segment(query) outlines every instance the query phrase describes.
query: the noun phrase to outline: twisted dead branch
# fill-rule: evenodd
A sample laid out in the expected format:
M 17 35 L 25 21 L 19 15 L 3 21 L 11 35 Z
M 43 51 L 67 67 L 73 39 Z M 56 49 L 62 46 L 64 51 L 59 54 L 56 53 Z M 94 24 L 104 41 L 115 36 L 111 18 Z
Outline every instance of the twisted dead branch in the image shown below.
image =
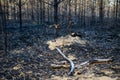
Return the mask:
M 54 69 L 67 68 L 71 67 L 70 68 L 70 72 L 67 74 L 70 76 L 72 76 L 74 72 L 75 68 L 79 69 L 83 67 L 83 66 L 87 66 L 97 64 L 102 64 L 109 63 L 113 61 L 110 57 L 110 59 L 94 59 L 83 62 L 80 64 L 74 65 L 73 61 L 65 56 L 63 52 L 57 47 L 56 46 L 57 51 L 60 53 L 60 56 L 61 54 L 63 58 L 67 60 L 70 64 L 71 65 L 67 64 L 68 65 L 65 64 L 66 62 L 60 64 L 54 65 L 56 64 L 52 64 L 51 67 Z
M 65 56 L 63 52 L 57 47 L 56 46 L 57 51 L 61 54 L 59 55 L 62 55 L 63 58 L 67 60 L 70 64 L 70 68 L 71 66 L 70 71 L 68 74 L 70 76 L 72 76 L 74 72 L 75 67 L 73 61 Z

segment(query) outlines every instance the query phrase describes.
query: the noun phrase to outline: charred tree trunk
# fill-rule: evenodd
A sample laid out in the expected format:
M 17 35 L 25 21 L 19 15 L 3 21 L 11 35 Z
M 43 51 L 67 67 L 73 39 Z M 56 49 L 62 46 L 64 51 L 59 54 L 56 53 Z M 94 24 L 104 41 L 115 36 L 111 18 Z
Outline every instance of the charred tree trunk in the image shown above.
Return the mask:
M 119 10 L 119 18 L 120 18 L 120 0 L 119 0 L 119 6 L 118 7 L 119 7 L 118 11 Z M 119 19 L 120 20 L 120 19 Z
M 77 15 L 77 0 L 75 0 L 75 19 Z
M 59 1 L 55 0 L 54 1 L 54 24 L 57 24 L 58 22 L 58 3 L 57 2 Z
M 110 17 L 110 1 L 108 0 L 108 5 L 107 14 L 108 20 Z
M 86 16 L 85 12 L 86 6 L 86 1 L 84 0 L 83 1 L 84 6 L 83 4 L 84 7 L 83 12 L 83 25 L 86 26 L 86 22 L 85 17 L 86 19 L 85 15 Z
M 42 20 L 43 18 L 43 24 L 45 21 L 46 17 L 45 13 L 47 12 L 45 12 L 46 6 L 45 8 L 45 3 L 43 1 L 42 5 L 43 3 L 42 7 L 43 6 L 42 12 L 43 10 L 42 14 L 43 12 L 42 16 L 43 14 L 42 18 L 43 16 Z
M 48 5 L 47 10 L 47 12 L 48 22 L 50 22 L 50 5 Z
M 6 10 L 5 8 L 6 15 L 6 19 L 9 19 L 9 1 L 8 0 L 4 3 L 6 4 Z
M 43 2 L 40 0 L 39 0 L 40 4 L 40 22 L 42 25 L 43 19 L 42 15 L 43 17 L 42 13 L 43 15 L 42 7 L 43 3 L 42 5 Z
M 81 3 L 81 0 L 79 2 L 79 7 L 78 18 L 79 23 L 81 23 L 81 5 L 80 7 Z
M 100 23 L 103 24 L 103 0 L 100 0 L 99 5 L 99 15 Z
M 92 14 L 91 19 L 91 25 L 93 25 L 95 21 L 95 8 L 94 4 L 95 4 L 93 0 L 91 2 L 91 16 Z
M 19 10 L 19 22 L 20 30 L 22 30 L 22 12 L 21 8 L 22 8 L 21 0 L 19 0 L 19 6 L 18 4 Z
M 40 21 L 39 18 L 40 20 L 39 15 L 39 3 L 38 2 L 40 1 L 37 0 L 37 23 L 38 25 Z
M 7 52 L 7 40 L 6 29 L 5 25 L 6 27 L 6 22 L 5 11 L 5 7 L 2 6 L 2 4 L 1 0 L 0 1 L 0 23 L 2 35 L 2 40 L 3 48 L 3 52 L 6 56 Z M 5 1 L 4 4 L 5 6 Z
M 71 17 L 71 0 L 69 0 L 68 3 L 69 6 L 68 11 L 69 9 L 68 16 L 68 32 L 71 33 L 72 22 Z
M 118 9 L 119 1 L 117 0 L 116 3 L 116 9 L 115 20 L 116 22 L 118 19 Z
M 15 6 L 13 8 L 14 20 L 17 20 L 16 9 L 15 2 L 13 6 Z M 12 10 L 12 9 L 11 8 L 11 10 Z

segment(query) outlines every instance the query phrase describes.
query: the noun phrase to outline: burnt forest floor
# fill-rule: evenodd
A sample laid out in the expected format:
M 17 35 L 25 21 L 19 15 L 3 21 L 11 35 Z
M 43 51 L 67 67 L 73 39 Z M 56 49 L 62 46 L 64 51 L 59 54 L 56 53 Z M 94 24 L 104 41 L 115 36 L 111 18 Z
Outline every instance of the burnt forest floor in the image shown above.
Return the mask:
M 10 28 L 7 29 L 7 41 L 8 45 L 7 46 L 8 50 L 8 54 L 3 56 L 1 52 L 0 61 L 0 80 L 120 80 L 120 29 L 116 28 L 113 26 L 103 26 L 83 27 L 75 27 L 71 30 L 74 32 L 79 32 L 82 36 L 77 38 L 73 36 L 72 40 L 74 37 L 76 40 L 68 43 L 70 45 L 66 45 L 67 43 L 62 43 L 64 39 L 66 40 L 70 35 L 65 27 L 57 31 L 58 35 L 57 38 L 54 34 L 54 29 L 47 29 L 42 25 L 35 25 L 37 26 L 32 26 L 24 28 L 23 29 L 22 31 L 19 31 L 19 29 L 15 28 L 12 29 Z M 73 61 L 75 64 L 79 64 L 82 62 L 93 59 L 98 58 L 103 59 L 110 58 L 114 59 L 112 63 L 100 64 L 93 65 L 92 67 L 88 67 L 83 73 L 77 75 L 69 76 L 67 75 L 69 71 L 69 69 L 53 69 L 51 68 L 51 64 L 58 62 L 65 61 L 63 57 L 62 56 L 58 54 L 57 50 L 48 48 L 50 45 L 46 42 L 51 41 L 56 42 L 58 39 L 60 43 L 55 44 L 54 46 L 58 46 L 65 54 L 66 56 L 70 55 L 74 56 L 77 60 Z M 79 44 L 79 41 L 83 41 L 81 42 Z M 67 40 L 71 40 L 71 37 L 70 38 L 70 39 Z M 62 40 L 59 39 L 63 38 L 62 39 Z M 76 70 L 79 71 L 81 70 Z

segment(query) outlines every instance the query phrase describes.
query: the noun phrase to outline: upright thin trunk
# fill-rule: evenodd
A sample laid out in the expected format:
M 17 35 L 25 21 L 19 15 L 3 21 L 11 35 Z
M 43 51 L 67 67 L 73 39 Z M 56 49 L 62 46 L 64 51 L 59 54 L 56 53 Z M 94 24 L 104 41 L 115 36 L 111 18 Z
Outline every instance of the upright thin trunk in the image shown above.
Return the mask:
M 92 0 L 91 3 L 91 16 L 92 14 L 91 21 L 91 25 L 93 25 L 95 21 L 95 10 L 94 1 Z
M 68 3 L 69 7 L 68 20 L 68 32 L 71 33 L 72 24 L 71 15 L 71 0 L 69 0 Z
M 31 18 L 34 22 L 35 18 L 34 20 L 34 15 L 33 4 L 32 5 L 32 9 Z
M 64 8 L 63 5 L 61 10 L 62 10 L 61 22 L 63 26 L 64 20 L 64 14 L 63 16 L 64 12 Z
M 7 19 L 9 19 L 9 1 L 7 0 L 6 2 L 6 6 L 5 13 L 7 13 L 6 18 Z
M 42 25 L 43 19 L 43 18 L 42 15 L 43 17 L 42 13 L 43 15 L 42 8 L 42 2 L 43 1 L 39 0 L 40 4 L 40 22 Z
M 57 24 L 58 22 L 58 6 L 57 2 L 59 1 L 55 0 L 54 1 L 54 23 Z
M 22 29 L 22 13 L 21 6 L 22 8 L 21 1 L 22 0 L 19 0 L 19 6 L 18 4 L 19 8 L 19 17 L 20 25 L 20 29 Z
M 118 11 L 119 9 L 119 16 L 120 18 L 120 0 L 119 1 L 119 6 L 118 4 L 119 8 Z M 120 19 L 119 19 L 119 20 L 120 20 Z
M 119 3 L 118 5 L 119 1 L 117 0 L 116 3 L 116 16 L 115 17 L 117 22 L 118 18 L 118 7 Z
M 27 9 L 26 13 L 26 17 L 29 21 L 29 7 L 28 9 L 29 5 L 27 2 Z
M 113 21 L 117 22 L 115 20 L 115 15 L 116 17 L 115 13 L 116 11 L 115 0 L 114 0 L 113 11 L 112 15 L 113 17 Z
M 108 20 L 110 16 L 110 6 L 108 6 L 107 14 Z
M 14 20 L 18 19 L 17 18 L 16 13 L 16 7 L 14 2 L 13 14 L 14 14 Z M 11 9 L 12 11 L 12 8 Z
M 78 18 L 79 24 L 81 21 L 81 5 L 80 7 L 81 3 L 81 0 L 79 2 L 79 9 Z
M 68 2 L 69 8 L 69 12 L 68 14 L 69 18 L 68 16 L 68 21 L 71 21 L 71 0 L 69 0 Z
M 46 8 L 44 1 L 42 4 L 42 9 L 43 13 L 42 11 L 43 15 L 42 13 L 43 17 L 42 15 L 43 19 L 43 24 L 45 22 L 46 18 L 45 12 Z
M 5 17 L 6 19 L 5 14 L 5 7 L 3 9 L 1 2 L 1 0 L 0 1 L 0 24 L 2 32 L 2 36 L 3 50 L 5 52 L 3 52 L 6 56 L 7 52 L 7 41 L 6 28 L 6 21 Z M 5 1 L 4 4 L 5 5 Z
M 103 0 L 100 0 L 99 6 L 100 4 L 99 9 L 99 15 L 100 23 L 103 24 Z
M 77 14 L 77 0 L 75 0 L 75 18 Z
M 39 24 L 39 10 L 38 12 L 39 8 L 39 4 L 37 0 L 37 24 Z
M 86 13 L 85 15 L 86 4 L 85 0 L 83 1 L 84 5 L 83 16 L 84 14 L 83 19 L 83 24 L 85 27 L 86 23 L 85 17 Z
M 49 9 L 51 8 L 49 8 L 50 6 L 49 4 L 47 10 L 48 22 L 50 22 L 50 18 L 49 13 L 50 13 Z

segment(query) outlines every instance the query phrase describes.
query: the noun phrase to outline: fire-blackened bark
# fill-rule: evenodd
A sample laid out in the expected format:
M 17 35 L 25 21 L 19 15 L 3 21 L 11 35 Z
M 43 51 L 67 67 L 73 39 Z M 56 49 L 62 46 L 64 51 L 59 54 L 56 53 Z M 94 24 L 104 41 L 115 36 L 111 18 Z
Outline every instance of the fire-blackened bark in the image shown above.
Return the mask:
M 5 7 L 2 6 L 1 0 L 0 0 L 0 26 L 1 26 L 1 31 L 2 31 L 2 43 L 3 43 L 3 52 L 4 54 L 7 54 L 7 36 L 6 36 L 6 27 L 5 27 L 6 26 Z M 5 3 L 5 2 L 4 3 Z M 4 4 L 5 5 L 5 4 Z
M 100 5 L 99 8 L 99 15 L 100 23 L 103 24 L 103 0 L 100 0 L 99 5 Z

